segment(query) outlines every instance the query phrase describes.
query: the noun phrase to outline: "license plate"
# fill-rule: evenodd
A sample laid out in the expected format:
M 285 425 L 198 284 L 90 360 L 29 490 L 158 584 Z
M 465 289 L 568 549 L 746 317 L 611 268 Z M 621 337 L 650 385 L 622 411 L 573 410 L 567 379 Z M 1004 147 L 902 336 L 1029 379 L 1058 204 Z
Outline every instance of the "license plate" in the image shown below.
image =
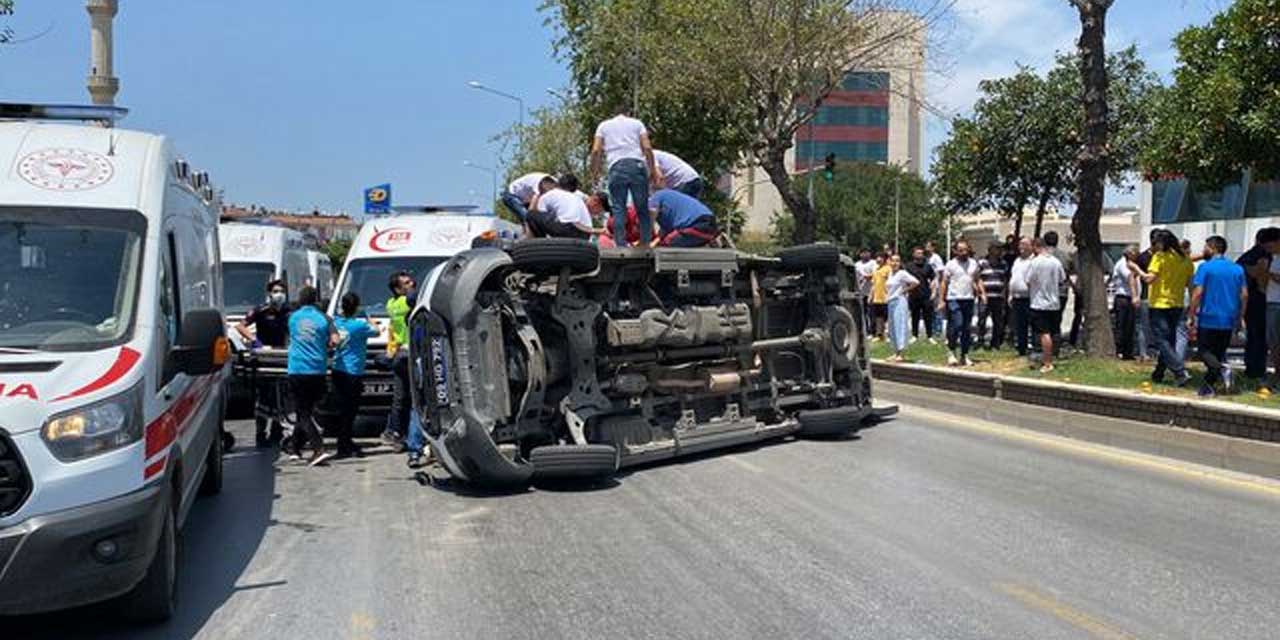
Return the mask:
M 428 355 L 431 374 L 433 401 L 437 406 L 444 406 L 449 404 L 449 373 L 447 359 L 447 352 L 445 344 L 445 338 L 441 336 L 432 336 Z
M 393 383 L 387 382 L 378 382 L 376 383 L 368 383 L 366 386 L 366 393 L 372 395 L 391 395 L 393 392 Z

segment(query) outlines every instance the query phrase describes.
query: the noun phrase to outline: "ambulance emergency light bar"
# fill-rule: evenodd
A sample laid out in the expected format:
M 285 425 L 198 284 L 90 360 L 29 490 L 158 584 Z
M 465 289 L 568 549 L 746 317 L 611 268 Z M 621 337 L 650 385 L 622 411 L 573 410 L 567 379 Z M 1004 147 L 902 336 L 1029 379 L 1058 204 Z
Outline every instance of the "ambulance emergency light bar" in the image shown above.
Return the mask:
M 477 211 L 478 207 L 475 205 L 404 205 L 400 206 L 391 206 L 392 212 L 399 213 L 458 213 L 469 215 L 489 216 L 494 215 L 490 212 Z
M 111 123 L 121 119 L 127 115 L 128 109 L 122 107 L 99 105 L 80 105 L 17 103 L 0 102 L 0 119 L 28 119 L 62 121 L 91 121 Z

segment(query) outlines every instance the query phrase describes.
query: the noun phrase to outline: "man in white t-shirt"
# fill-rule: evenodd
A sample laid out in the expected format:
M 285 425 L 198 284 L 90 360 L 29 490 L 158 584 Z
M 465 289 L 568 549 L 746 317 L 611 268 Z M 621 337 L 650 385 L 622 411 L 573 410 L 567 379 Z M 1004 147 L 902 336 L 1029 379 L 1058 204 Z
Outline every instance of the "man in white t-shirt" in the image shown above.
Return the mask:
M 661 150 L 654 149 L 653 153 L 657 171 L 654 182 L 655 189 L 666 188 L 681 192 L 694 198 L 700 198 L 701 193 L 705 186 L 704 181 L 698 172 L 689 164 L 674 154 Z
M 534 210 L 530 212 L 528 226 L 532 236 L 539 237 L 560 237 L 586 239 L 600 232 L 593 228 L 591 215 L 586 202 L 574 193 L 556 188 L 543 194 L 537 199 Z
M 1030 263 L 1035 257 L 1031 240 L 1023 236 L 1018 243 L 1018 256 L 1011 266 L 1008 292 L 1011 315 L 1011 323 L 1014 333 L 1014 346 L 1020 356 L 1025 356 L 1029 353 L 1030 319 L 1030 294 L 1026 279 Z
M 642 245 L 648 248 L 652 239 L 652 222 L 648 203 L 650 176 L 658 176 L 653 152 L 647 129 L 640 120 L 630 117 L 625 110 L 614 117 L 600 123 L 596 129 L 591 152 L 592 175 L 600 176 L 602 161 L 607 163 L 607 185 L 610 198 L 610 208 L 615 211 L 626 211 L 629 194 L 637 214 Z M 613 233 L 614 239 L 626 239 L 625 216 L 615 216 Z
M 1117 357 L 1131 361 L 1134 357 L 1134 344 L 1136 325 L 1136 311 L 1139 301 L 1140 286 L 1137 274 L 1130 266 L 1131 261 L 1136 261 L 1138 253 L 1138 245 L 1129 245 L 1125 250 L 1121 259 L 1116 261 L 1111 271 L 1110 286 L 1113 292 L 1112 314 Z
M 963 240 L 956 243 L 953 258 L 943 266 L 941 279 L 938 310 L 947 312 L 948 366 L 960 364 L 967 366 L 974 365 L 968 356 L 972 343 L 972 324 L 976 299 L 986 303 L 986 297 L 979 274 L 978 260 L 973 259 L 968 242 Z M 957 347 L 961 355 L 957 358 L 956 353 Z
M 926 260 L 933 269 L 935 276 L 935 280 L 931 283 L 922 283 L 930 286 L 932 298 L 932 304 L 936 304 L 941 301 L 938 295 L 940 288 L 942 273 L 945 263 L 942 257 L 937 253 L 935 243 L 931 240 L 926 242 L 925 247 L 925 252 Z M 933 316 L 933 331 L 935 335 L 941 334 L 943 325 L 944 313 L 935 313 Z
M 1061 288 L 1067 277 L 1066 271 L 1063 267 L 1061 260 L 1056 257 L 1049 246 L 1038 237 L 1035 241 L 1037 256 L 1031 263 L 1026 278 L 1030 296 L 1031 321 L 1035 332 L 1038 336 L 1042 355 L 1041 373 L 1047 373 L 1053 370 L 1054 344 L 1060 332 L 1062 309 Z
M 522 224 L 527 218 L 534 199 L 540 192 L 539 185 L 549 174 L 541 172 L 533 172 L 520 176 L 509 184 L 507 190 L 501 195 L 501 201 Z

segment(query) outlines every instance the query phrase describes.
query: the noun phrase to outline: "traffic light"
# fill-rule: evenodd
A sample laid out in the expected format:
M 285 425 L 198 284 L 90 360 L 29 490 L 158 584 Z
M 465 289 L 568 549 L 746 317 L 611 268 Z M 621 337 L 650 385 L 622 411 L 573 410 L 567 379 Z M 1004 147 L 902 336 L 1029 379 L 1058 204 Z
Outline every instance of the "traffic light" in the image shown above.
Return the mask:
M 828 182 L 832 182 L 834 180 L 834 176 L 836 161 L 834 153 L 828 153 L 825 158 L 824 165 L 823 176 Z

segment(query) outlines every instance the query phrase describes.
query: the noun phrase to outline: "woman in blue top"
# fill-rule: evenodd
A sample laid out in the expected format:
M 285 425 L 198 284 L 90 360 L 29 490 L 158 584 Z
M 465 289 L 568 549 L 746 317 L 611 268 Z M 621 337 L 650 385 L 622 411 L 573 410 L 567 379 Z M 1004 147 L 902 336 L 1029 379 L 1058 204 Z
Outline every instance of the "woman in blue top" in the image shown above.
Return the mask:
M 361 449 L 352 439 L 353 426 L 363 392 L 363 377 L 365 372 L 367 353 L 367 340 L 377 333 L 367 319 L 355 317 L 362 301 L 356 293 L 350 291 L 340 299 L 340 316 L 334 319 L 339 338 L 332 366 L 331 380 L 338 399 L 339 418 L 337 426 L 337 458 L 362 457 Z
M 292 444 L 291 459 L 300 461 L 303 435 L 313 449 L 309 464 L 316 467 L 331 458 L 332 454 L 326 453 L 322 436 L 312 417 L 314 408 L 326 391 L 328 349 L 337 344 L 337 334 L 333 324 L 317 306 L 319 297 L 316 288 L 308 286 L 299 291 L 299 308 L 290 315 L 288 323 L 290 337 L 288 350 L 287 369 L 289 383 L 294 399 L 297 422 Z

